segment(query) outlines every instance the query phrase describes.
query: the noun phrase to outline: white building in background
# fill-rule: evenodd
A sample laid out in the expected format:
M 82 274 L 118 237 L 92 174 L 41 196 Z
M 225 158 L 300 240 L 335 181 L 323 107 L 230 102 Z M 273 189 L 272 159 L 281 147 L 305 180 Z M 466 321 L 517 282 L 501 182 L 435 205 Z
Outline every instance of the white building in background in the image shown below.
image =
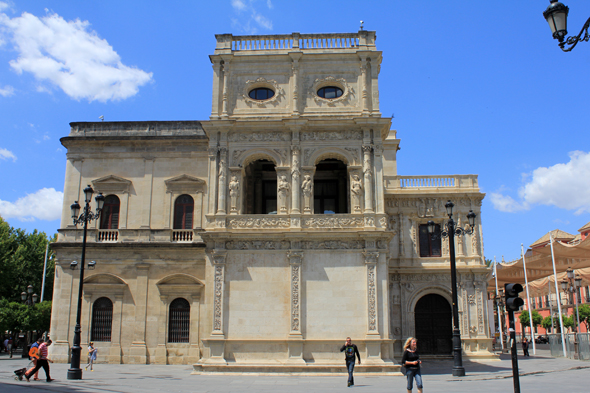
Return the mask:
M 77 304 L 78 272 L 69 270 L 70 261 L 80 259 L 82 230 L 71 225 L 69 204 L 84 198 L 82 191 L 88 184 L 108 198 L 101 219 L 90 228 L 85 259 L 97 261 L 96 268 L 85 276 L 82 330 L 82 342 L 94 341 L 103 358 L 111 363 L 194 364 L 195 371 L 326 370 L 343 363 L 339 348 L 347 335 L 359 346 L 365 371 L 396 370 L 399 366 L 402 342 L 409 336 L 419 337 L 422 354 L 451 354 L 451 297 L 448 241 L 432 241 L 425 230 L 429 219 L 442 225 L 446 217 L 444 205 L 448 199 L 455 203 L 454 217 L 464 226 L 470 208 L 478 215 L 474 235 L 456 238 L 460 320 L 464 351 L 467 356 L 491 356 L 486 305 L 487 268 L 484 264 L 480 206 L 484 195 L 479 191 L 477 175 L 421 176 L 398 176 L 396 156 L 400 143 L 389 119 L 380 114 L 378 80 L 383 55 L 375 47 L 376 32 L 362 30 L 357 33 L 250 36 L 219 35 L 211 60 L 213 67 L 212 113 L 208 121 L 117 122 L 71 123 L 71 133 L 61 141 L 68 151 L 62 223 L 55 249 L 57 256 L 51 331 L 53 359 L 66 363 L 72 343 Z M 407 149 L 420 155 L 418 145 Z

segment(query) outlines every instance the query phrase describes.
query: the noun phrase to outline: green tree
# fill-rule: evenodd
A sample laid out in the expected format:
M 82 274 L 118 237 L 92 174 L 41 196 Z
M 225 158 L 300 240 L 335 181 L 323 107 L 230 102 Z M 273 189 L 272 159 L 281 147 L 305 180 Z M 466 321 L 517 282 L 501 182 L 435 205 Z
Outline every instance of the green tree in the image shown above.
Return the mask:
M 579 313 L 580 323 L 584 323 L 586 327 L 586 332 L 590 331 L 590 307 L 588 304 L 584 304 L 580 306 L 579 307 L 578 309 Z
M 552 326 L 552 320 L 551 316 L 546 316 L 546 317 L 542 319 L 541 325 L 548 333 L 549 331 L 549 330 Z
M 576 320 L 576 316 L 574 315 L 570 316 L 562 315 L 562 319 L 564 328 L 572 330 L 575 330 L 577 321 Z
M 528 310 L 523 310 L 519 316 L 519 320 L 522 325 L 523 329 L 523 331 L 525 331 L 525 327 L 530 327 L 530 319 Z M 533 310 L 532 313 L 533 319 L 532 321 L 535 328 L 541 324 L 543 320 L 543 317 L 535 310 Z
M 21 229 L 15 229 L 0 217 L 0 299 L 5 299 L 17 302 L 21 301 L 21 292 L 26 292 L 28 285 L 33 285 L 33 291 L 40 296 L 42 283 L 44 257 L 47 243 L 55 241 L 57 234 L 50 238 L 43 232 L 39 233 L 35 230 L 30 234 Z M 50 247 L 48 257 L 45 285 L 45 300 L 51 300 L 53 289 L 54 267 L 54 254 Z

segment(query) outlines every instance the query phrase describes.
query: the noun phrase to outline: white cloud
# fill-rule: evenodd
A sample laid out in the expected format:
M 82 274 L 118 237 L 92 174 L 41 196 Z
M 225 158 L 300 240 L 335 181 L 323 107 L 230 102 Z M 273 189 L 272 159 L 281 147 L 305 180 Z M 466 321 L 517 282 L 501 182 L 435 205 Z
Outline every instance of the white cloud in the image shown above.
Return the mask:
M 530 209 L 532 205 L 538 204 L 543 205 L 549 205 L 568 210 L 575 210 L 575 214 L 590 213 L 590 152 L 576 151 L 569 153 L 570 162 L 557 164 L 550 167 L 541 167 L 534 170 L 529 176 L 523 177 L 527 182 L 519 191 L 520 202 L 515 201 L 512 197 L 497 193 L 492 193 L 490 197 L 495 208 L 501 211 L 512 212 Z
M 11 86 L 7 85 L 3 87 L 5 88 L 0 88 L 0 95 L 4 97 L 8 97 L 14 95 L 14 88 Z
M 13 161 L 13 162 L 17 160 L 17 157 L 10 151 L 6 149 L 2 148 L 0 148 L 0 159 L 6 160 L 8 159 L 12 159 Z
M 235 12 L 239 14 L 239 18 L 232 18 L 232 25 L 239 30 L 248 34 L 255 34 L 258 32 L 258 28 L 269 30 L 273 30 L 273 24 L 271 20 L 258 11 L 260 0 L 231 0 L 231 5 Z M 273 5 L 271 0 L 266 0 L 266 5 L 268 9 L 272 9 Z
M 0 12 L 0 28 L 4 28 L 5 34 L 14 45 L 14 49 L 19 55 L 17 59 L 10 61 L 10 66 L 19 74 L 29 72 L 42 84 L 37 87 L 37 91 L 49 91 L 52 86 L 62 89 L 67 95 L 76 100 L 85 99 L 89 101 L 97 100 L 102 102 L 125 99 L 136 94 L 139 88 L 152 80 L 152 74 L 123 64 L 120 57 L 107 42 L 99 37 L 97 33 L 89 28 L 89 22 L 79 20 L 67 21 L 53 12 L 40 18 L 26 12 L 19 17 L 11 18 Z
M 20 198 L 14 203 L 6 201 L 0 200 L 0 216 L 7 218 L 15 218 L 21 221 L 34 221 L 34 219 L 51 221 L 61 218 L 62 207 L 63 203 L 63 192 L 57 191 L 53 188 L 43 188 L 32 194 Z

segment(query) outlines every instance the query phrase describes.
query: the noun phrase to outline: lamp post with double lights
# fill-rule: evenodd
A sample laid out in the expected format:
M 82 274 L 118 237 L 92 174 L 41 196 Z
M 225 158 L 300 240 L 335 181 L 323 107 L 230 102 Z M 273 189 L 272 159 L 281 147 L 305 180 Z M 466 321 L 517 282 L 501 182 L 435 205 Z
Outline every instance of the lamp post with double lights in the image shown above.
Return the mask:
M 34 289 L 32 285 L 28 285 L 26 293 L 24 290 L 21 294 L 21 301 L 28 306 L 33 307 L 37 303 L 39 296 L 35 293 L 33 293 Z M 23 349 L 22 358 L 29 358 L 28 351 L 28 344 L 30 341 L 31 332 L 27 332 L 25 336 L 25 341 L 23 345 Z
M 569 52 L 581 41 L 590 41 L 590 36 L 588 30 L 590 26 L 590 17 L 584 24 L 580 33 L 576 36 L 564 37 L 568 34 L 567 27 L 567 19 L 569 11 L 569 8 L 557 0 L 550 0 L 550 4 L 543 14 L 551 29 L 553 38 L 558 40 L 560 48 L 565 52 Z M 570 45 L 566 49 L 565 45 Z
M 83 224 L 83 236 L 82 251 L 80 267 L 80 274 L 77 313 L 75 329 L 73 341 L 73 345 L 71 349 L 71 367 L 67 373 L 67 379 L 82 379 L 82 371 L 80 367 L 81 353 L 81 327 L 80 323 L 81 317 L 83 287 L 85 260 L 85 250 L 86 246 L 88 222 L 99 219 L 104 204 L 105 198 L 101 193 L 95 197 L 96 205 L 96 213 L 91 211 L 90 205 L 94 191 L 89 184 L 83 191 L 85 196 L 85 205 L 81 214 L 80 213 L 81 207 L 76 200 L 71 206 L 72 217 L 74 225 Z M 71 270 L 75 270 L 78 265 L 77 261 L 73 261 L 70 265 Z M 89 269 L 93 270 L 97 262 L 91 261 L 88 265 Z
M 575 349 L 574 358 L 579 359 L 579 340 L 578 342 L 579 322 L 580 324 L 578 306 L 579 290 L 582 280 L 580 275 L 576 275 L 574 270 L 568 267 L 567 271 L 567 279 L 561 280 L 561 288 L 563 292 L 569 294 L 570 304 L 572 303 L 571 298 L 574 297 L 575 301 L 576 312 L 577 318 L 577 322 L 575 335 L 574 348 Z
M 451 268 L 452 303 L 453 321 L 453 355 L 454 359 L 453 376 L 465 376 L 465 370 L 462 364 L 462 355 L 461 336 L 459 323 L 458 304 L 456 268 L 454 239 L 455 235 L 460 236 L 467 234 L 472 234 L 475 223 L 476 216 L 471 209 L 467 215 L 469 224 L 469 228 L 463 228 L 456 226 L 455 222 L 452 217 L 454 204 L 449 200 L 445 205 L 447 215 L 448 219 L 440 236 L 444 238 L 448 237 L 449 241 L 450 260 Z M 428 231 L 432 238 L 437 237 L 436 230 L 436 224 L 432 221 L 428 221 L 427 227 Z

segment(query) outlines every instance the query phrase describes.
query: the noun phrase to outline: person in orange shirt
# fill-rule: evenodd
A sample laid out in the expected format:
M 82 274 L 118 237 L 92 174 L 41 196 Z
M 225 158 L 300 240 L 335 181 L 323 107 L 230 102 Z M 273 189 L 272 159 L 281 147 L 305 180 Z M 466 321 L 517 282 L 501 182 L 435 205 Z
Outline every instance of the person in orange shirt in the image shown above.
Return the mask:
M 37 362 L 39 358 L 39 352 L 38 354 L 39 346 L 43 341 L 44 340 L 40 337 L 39 337 L 36 342 L 33 343 L 29 351 L 29 357 L 30 359 L 33 363 L 35 367 L 37 366 Z M 38 369 L 34 376 L 34 380 L 39 380 L 38 375 L 39 370 Z

